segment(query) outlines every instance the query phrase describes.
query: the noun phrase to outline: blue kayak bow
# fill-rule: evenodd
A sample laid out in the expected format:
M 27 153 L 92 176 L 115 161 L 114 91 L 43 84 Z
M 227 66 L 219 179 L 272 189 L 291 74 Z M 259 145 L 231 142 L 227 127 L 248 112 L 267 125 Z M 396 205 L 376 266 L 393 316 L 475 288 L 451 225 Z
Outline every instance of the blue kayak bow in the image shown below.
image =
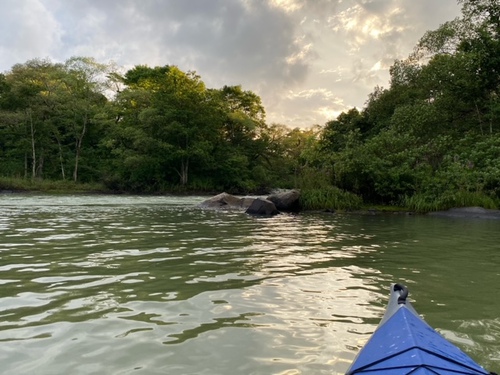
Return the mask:
M 346 375 L 362 374 L 377 375 L 402 375 L 406 374 L 419 375 L 450 375 L 454 374 L 471 375 L 494 375 L 484 369 L 458 348 L 445 339 L 422 319 L 407 300 L 408 289 L 400 284 L 393 284 L 391 288 L 391 296 L 385 314 L 373 335 L 357 356 Z

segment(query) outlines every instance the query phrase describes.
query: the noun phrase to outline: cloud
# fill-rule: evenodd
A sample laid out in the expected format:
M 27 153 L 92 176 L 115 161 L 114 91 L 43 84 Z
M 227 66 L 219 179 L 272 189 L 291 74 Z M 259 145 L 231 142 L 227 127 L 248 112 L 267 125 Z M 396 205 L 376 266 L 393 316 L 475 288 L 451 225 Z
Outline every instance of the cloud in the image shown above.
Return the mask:
M 57 50 L 61 45 L 61 40 L 63 33 L 54 17 L 45 7 L 41 1 L 37 0 L 26 1 L 8 0 L 2 1 L 2 10 L 0 26 L 0 35 L 2 35 L 0 42 L 0 70 L 5 71 L 11 66 L 16 63 L 22 63 L 29 59 L 36 57 L 47 57 Z
M 3 0 L 0 27 L 0 70 L 8 70 L 12 65 L 36 57 L 50 57 L 60 62 L 74 55 L 91 56 L 102 62 L 113 60 L 127 69 L 137 64 L 158 65 L 177 65 L 181 70 L 196 70 L 209 87 L 241 84 L 244 89 L 253 91 L 262 97 L 268 121 L 303 127 L 328 121 L 337 114 L 354 106 L 361 107 L 374 86 L 388 84 L 388 69 L 395 59 L 406 57 L 423 33 L 458 15 L 456 0 L 421 0 L 417 1 L 395 0 L 125 0 Z
M 273 107 L 278 109 L 277 113 L 271 113 L 271 117 L 275 120 L 273 122 L 293 125 L 298 127 L 302 124 L 314 125 L 318 124 L 320 125 L 336 116 L 346 109 L 343 98 L 339 96 L 332 90 L 322 87 L 303 90 L 289 90 L 283 98 Z M 289 108 L 296 108 L 292 113 Z
M 296 26 L 279 5 L 264 1 L 213 0 L 209 2 L 204 0 L 174 1 L 144 0 L 139 1 L 123 0 L 113 2 L 91 0 L 75 2 L 66 2 L 63 7 L 61 1 L 50 0 L 65 12 L 62 16 L 65 28 L 74 30 L 65 40 L 66 50 L 74 54 L 90 54 L 99 59 L 105 56 L 132 64 L 146 63 L 156 65 L 174 64 L 185 70 L 196 70 L 207 80 L 219 85 L 241 83 L 242 79 L 254 89 L 280 86 L 284 87 L 305 80 L 309 72 L 309 63 L 314 57 L 313 48 L 304 37 L 298 38 L 295 32 Z

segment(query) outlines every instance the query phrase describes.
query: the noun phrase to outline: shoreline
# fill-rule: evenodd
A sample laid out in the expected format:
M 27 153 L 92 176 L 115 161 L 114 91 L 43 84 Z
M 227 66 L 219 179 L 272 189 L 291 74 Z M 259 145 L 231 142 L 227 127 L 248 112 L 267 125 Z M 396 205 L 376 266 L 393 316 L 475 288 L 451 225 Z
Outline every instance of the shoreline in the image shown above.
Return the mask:
M 462 218 L 500 220 L 500 209 L 488 209 L 480 207 L 457 207 L 446 210 L 419 212 L 408 210 L 403 207 L 393 206 L 381 206 L 375 207 L 368 205 L 364 208 L 355 210 L 302 210 L 297 213 L 305 213 L 347 214 L 370 216 L 397 215 L 412 216 L 432 216 L 437 217 Z M 177 196 L 181 197 L 192 196 L 213 196 L 212 192 L 168 192 L 146 193 L 136 193 L 130 192 L 93 189 L 77 189 L 73 190 L 69 189 L 51 189 L 45 190 L 31 189 L 27 190 L 21 189 L 0 189 L 0 195 L 9 195 L 13 194 L 26 195 L 38 194 L 55 195 L 122 195 L 145 196 Z

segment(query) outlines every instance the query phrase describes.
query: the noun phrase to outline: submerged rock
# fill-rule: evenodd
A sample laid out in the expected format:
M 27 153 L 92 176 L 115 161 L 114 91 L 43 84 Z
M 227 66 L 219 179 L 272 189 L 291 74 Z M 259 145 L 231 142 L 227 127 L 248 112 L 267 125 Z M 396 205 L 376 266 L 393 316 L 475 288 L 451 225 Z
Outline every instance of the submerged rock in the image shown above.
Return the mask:
M 446 211 L 429 212 L 428 215 L 435 216 L 449 217 L 456 218 L 466 218 L 489 219 L 500 219 L 500 210 L 487 209 L 479 207 L 465 207 L 461 208 L 453 208 Z

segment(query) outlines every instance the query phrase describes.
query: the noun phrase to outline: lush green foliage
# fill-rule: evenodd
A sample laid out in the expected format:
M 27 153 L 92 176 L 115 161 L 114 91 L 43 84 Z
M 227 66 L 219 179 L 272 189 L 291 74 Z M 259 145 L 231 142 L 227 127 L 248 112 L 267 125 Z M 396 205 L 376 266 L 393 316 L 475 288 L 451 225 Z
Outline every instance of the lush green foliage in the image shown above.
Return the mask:
M 73 58 L 61 65 L 45 60 L 33 60 L 14 66 L 10 72 L 0 76 L 0 176 L 38 180 L 72 180 L 76 182 L 101 182 L 111 190 L 143 192 L 176 191 L 208 191 L 255 192 L 276 187 L 292 187 L 300 168 L 299 153 L 310 145 L 314 137 L 311 131 L 292 130 L 280 125 L 268 126 L 265 122 L 265 112 L 260 99 L 257 95 L 238 86 L 225 86 L 220 89 L 208 89 L 196 73 L 182 71 L 174 66 L 153 67 L 137 66 L 122 75 L 113 70 L 113 66 L 100 64 L 89 58 Z M 304 143 L 298 147 L 295 141 Z
M 327 123 L 321 135 L 320 144 L 323 159 L 332 171 L 332 184 L 341 188 L 361 195 L 365 201 L 388 204 L 402 203 L 417 211 L 428 211 L 458 206 L 477 205 L 490 208 L 498 206 L 500 195 L 500 50 L 500 3 L 492 0 L 462 0 L 463 16 L 425 34 L 408 59 L 395 62 L 391 69 L 391 86 L 387 89 L 377 87 L 369 97 L 366 107 L 360 112 L 354 109 L 342 114 L 335 120 Z

